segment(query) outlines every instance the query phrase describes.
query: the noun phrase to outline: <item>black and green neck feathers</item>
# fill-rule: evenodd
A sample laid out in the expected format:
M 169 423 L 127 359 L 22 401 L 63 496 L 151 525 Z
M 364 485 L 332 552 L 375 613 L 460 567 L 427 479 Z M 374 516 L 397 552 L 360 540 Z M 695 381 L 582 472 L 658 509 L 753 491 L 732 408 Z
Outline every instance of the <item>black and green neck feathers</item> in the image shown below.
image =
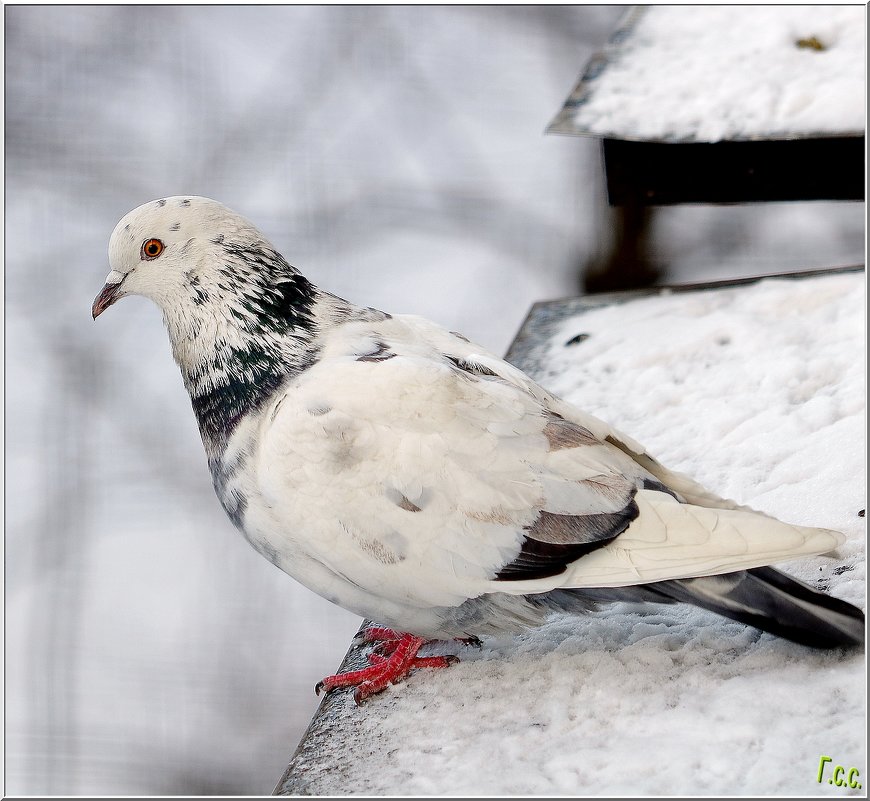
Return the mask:
M 257 410 L 286 379 L 310 366 L 317 350 L 315 308 L 320 293 L 315 286 L 295 270 L 276 252 L 264 243 L 238 244 L 219 237 L 212 242 L 221 249 L 221 261 L 211 281 L 204 281 L 197 273 L 190 278 L 191 304 L 187 307 L 199 322 L 193 329 L 195 359 L 178 359 L 206 449 L 213 454 L 221 451 L 243 415 Z

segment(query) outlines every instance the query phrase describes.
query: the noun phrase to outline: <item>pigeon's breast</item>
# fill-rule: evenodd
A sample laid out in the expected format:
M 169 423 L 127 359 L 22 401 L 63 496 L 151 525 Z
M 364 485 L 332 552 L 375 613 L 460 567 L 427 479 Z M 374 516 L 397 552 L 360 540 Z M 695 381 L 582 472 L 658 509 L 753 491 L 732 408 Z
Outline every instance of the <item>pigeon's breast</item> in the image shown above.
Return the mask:
M 506 386 L 476 384 L 449 365 L 400 356 L 386 359 L 324 360 L 287 384 L 262 412 L 254 467 L 259 502 L 246 510 L 245 526 L 249 534 L 260 511 L 258 527 L 275 547 L 314 559 L 355 586 L 374 591 L 400 603 L 451 607 L 487 590 L 499 570 L 514 557 L 542 499 L 543 486 L 527 462 L 516 457 L 526 448 L 546 448 L 543 421 L 533 401 Z

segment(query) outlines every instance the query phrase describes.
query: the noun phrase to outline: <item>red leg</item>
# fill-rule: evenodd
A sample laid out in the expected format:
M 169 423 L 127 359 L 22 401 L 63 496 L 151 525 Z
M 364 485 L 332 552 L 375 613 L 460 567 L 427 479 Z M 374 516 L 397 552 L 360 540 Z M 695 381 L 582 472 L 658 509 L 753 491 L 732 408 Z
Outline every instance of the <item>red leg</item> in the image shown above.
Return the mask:
M 452 656 L 416 657 L 419 650 L 427 641 L 409 634 L 403 634 L 395 642 L 395 646 L 390 640 L 391 652 L 388 657 L 375 653 L 369 655 L 370 666 L 359 670 L 327 677 L 317 684 L 315 689 L 318 694 L 322 690 L 329 692 L 335 689 L 345 687 L 355 686 L 354 699 L 359 703 L 372 695 L 382 691 L 391 683 L 397 683 L 406 677 L 411 670 L 417 667 L 444 668 L 459 660 Z
M 363 643 L 368 643 L 375 642 L 379 643 L 376 649 L 376 653 L 384 655 L 389 655 L 395 648 L 403 635 L 395 630 L 387 627 L 373 626 L 364 630 L 361 635 L 357 635 Z M 478 637 L 472 635 L 468 637 L 456 637 L 454 640 L 466 646 L 481 647 L 482 643 Z
M 399 640 L 402 638 L 403 634 L 392 629 L 384 627 L 368 627 L 363 633 L 363 641 L 367 643 L 372 642 L 379 642 Z
M 377 642 L 384 644 L 378 648 L 378 653 L 385 654 L 391 653 L 398 641 L 403 637 L 402 633 L 390 628 L 377 626 L 373 626 L 366 629 L 362 632 L 362 642 L 366 643 Z M 467 646 L 481 647 L 482 643 L 478 637 L 472 635 L 468 637 L 458 637 L 454 638 L 455 641 Z
M 401 633 L 389 628 L 377 626 L 373 626 L 366 629 L 355 637 L 355 641 L 365 644 L 372 643 L 379 643 L 376 647 L 375 652 L 382 655 L 389 655 L 394 651 L 403 635 Z
M 445 668 L 460 661 L 458 657 L 454 655 L 446 655 L 442 656 L 416 657 L 412 665 L 413 668 L 426 667 L 436 669 Z
M 455 663 L 459 662 L 459 658 L 454 655 L 444 655 L 446 656 L 415 657 L 411 666 L 414 669 L 422 667 L 435 668 L 443 668 Z M 367 657 L 370 664 L 375 665 L 379 665 L 384 664 L 388 659 L 376 652 L 372 652 Z

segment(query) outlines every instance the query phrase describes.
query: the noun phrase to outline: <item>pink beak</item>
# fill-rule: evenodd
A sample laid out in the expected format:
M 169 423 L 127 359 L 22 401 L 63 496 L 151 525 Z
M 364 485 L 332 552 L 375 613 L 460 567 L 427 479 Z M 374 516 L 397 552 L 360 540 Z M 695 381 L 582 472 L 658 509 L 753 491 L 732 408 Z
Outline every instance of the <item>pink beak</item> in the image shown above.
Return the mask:
M 120 289 L 121 282 L 117 283 L 105 284 L 95 299 L 92 308 L 92 315 L 94 320 L 104 311 L 118 300 L 122 294 Z

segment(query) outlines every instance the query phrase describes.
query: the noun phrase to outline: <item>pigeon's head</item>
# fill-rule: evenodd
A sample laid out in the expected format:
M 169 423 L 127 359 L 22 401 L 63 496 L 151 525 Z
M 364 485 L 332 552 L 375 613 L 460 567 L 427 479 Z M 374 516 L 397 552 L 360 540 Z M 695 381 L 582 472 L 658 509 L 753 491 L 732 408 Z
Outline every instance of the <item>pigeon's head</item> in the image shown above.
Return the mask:
M 108 254 L 111 269 L 105 285 L 94 301 L 92 312 L 94 318 L 125 295 L 140 295 L 151 299 L 166 312 L 181 304 L 201 301 L 209 296 L 209 289 L 222 283 L 219 271 L 225 267 L 234 254 L 261 251 L 274 252 L 259 232 L 250 222 L 219 203 L 204 197 L 178 196 L 151 201 L 133 210 L 120 220 L 110 238 Z

